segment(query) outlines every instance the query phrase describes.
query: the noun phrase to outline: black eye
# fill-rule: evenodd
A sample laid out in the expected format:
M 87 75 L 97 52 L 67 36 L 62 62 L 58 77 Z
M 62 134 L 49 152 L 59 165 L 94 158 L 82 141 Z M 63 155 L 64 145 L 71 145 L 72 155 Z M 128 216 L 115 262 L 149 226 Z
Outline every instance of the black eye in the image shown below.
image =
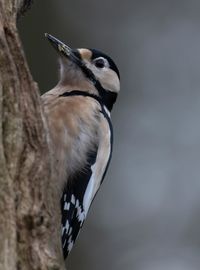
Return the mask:
M 96 60 L 95 59 L 94 63 L 97 68 L 104 68 L 105 67 L 105 63 L 104 59 L 100 58 Z

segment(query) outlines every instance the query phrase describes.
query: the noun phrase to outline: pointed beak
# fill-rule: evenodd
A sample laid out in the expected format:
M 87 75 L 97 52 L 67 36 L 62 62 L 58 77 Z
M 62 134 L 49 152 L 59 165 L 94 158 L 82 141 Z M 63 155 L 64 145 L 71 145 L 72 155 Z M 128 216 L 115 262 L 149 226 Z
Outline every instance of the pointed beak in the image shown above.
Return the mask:
M 95 76 L 91 70 L 87 67 L 83 60 L 76 56 L 73 49 L 72 49 L 61 41 L 56 38 L 53 36 L 47 33 L 45 33 L 45 37 L 48 39 L 52 46 L 56 49 L 58 53 L 66 57 L 71 61 L 77 65 L 82 71 L 89 80 L 96 86 L 97 80 Z
M 82 60 L 75 55 L 72 49 L 61 41 L 56 38 L 53 36 L 47 33 L 45 33 L 45 37 L 48 39 L 51 44 L 56 50 L 58 53 L 66 57 L 70 60 L 75 63 L 81 68 L 85 65 Z

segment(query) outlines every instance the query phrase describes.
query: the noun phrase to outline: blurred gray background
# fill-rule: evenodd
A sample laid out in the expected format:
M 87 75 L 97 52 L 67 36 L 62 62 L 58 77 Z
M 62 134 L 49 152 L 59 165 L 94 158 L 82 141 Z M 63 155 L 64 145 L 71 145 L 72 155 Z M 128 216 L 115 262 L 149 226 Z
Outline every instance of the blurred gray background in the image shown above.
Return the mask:
M 42 91 L 47 91 L 57 83 L 57 55 L 44 37 L 44 32 L 49 32 L 73 47 L 91 47 L 100 49 L 110 54 L 117 63 L 121 72 L 121 93 L 112 115 L 115 135 L 113 159 L 102 188 L 93 204 L 86 223 L 68 261 L 69 270 L 100 270 L 104 269 L 121 270 L 200 270 L 200 264 L 200 73 L 200 0 L 194 0 L 136 0 L 103 0 L 99 1 L 89 0 L 56 0 L 35 1 L 32 9 L 18 22 L 23 43 L 33 76 Z

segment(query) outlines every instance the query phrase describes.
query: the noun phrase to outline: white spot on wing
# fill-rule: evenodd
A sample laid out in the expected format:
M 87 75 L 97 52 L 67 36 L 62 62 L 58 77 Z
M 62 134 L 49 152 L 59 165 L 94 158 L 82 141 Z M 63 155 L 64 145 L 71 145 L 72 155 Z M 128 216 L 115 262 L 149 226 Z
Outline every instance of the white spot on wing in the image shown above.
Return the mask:
M 79 205 L 79 200 L 77 198 L 76 202 L 76 206 L 74 207 L 78 208 L 80 204 Z
M 68 234 L 69 235 L 71 235 L 72 231 L 72 227 L 70 227 Z
M 68 251 L 70 252 L 74 244 L 74 241 L 72 241 L 72 238 L 71 235 L 68 241 Z
M 74 204 L 75 204 L 75 197 L 72 193 L 71 199 L 71 203 Z
M 65 232 L 67 235 L 69 228 L 69 223 L 67 219 L 66 222 L 65 226 L 62 227 L 62 235 L 63 235 L 65 228 L 66 230 L 66 232 Z
M 86 215 L 85 216 L 85 212 L 86 211 L 82 210 L 82 208 L 78 199 L 76 201 L 76 206 L 75 206 L 77 210 L 77 217 L 79 222 L 81 222 L 81 226 L 82 224 L 85 219 Z
M 70 208 L 70 203 L 65 202 L 64 206 L 64 210 L 69 210 Z

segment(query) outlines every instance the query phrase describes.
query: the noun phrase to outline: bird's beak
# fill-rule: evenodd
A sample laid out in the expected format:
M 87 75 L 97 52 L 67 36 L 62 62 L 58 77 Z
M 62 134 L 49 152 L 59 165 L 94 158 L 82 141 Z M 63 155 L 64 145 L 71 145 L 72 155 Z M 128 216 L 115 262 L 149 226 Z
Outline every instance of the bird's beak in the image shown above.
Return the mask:
M 73 62 L 77 64 L 78 66 L 82 68 L 85 65 L 82 60 L 75 55 L 72 49 L 61 41 L 56 38 L 53 36 L 47 33 L 45 33 L 45 37 L 49 40 L 51 44 L 59 53 L 63 55 L 69 59 Z
M 94 74 L 93 73 L 87 66 L 84 62 L 83 60 L 76 56 L 73 49 L 72 49 L 68 46 L 53 36 L 49 34 L 45 33 L 45 37 L 49 40 L 53 47 L 62 55 L 63 55 L 78 66 L 89 80 L 93 82 L 92 83 L 96 85 L 97 81 L 97 80 Z

